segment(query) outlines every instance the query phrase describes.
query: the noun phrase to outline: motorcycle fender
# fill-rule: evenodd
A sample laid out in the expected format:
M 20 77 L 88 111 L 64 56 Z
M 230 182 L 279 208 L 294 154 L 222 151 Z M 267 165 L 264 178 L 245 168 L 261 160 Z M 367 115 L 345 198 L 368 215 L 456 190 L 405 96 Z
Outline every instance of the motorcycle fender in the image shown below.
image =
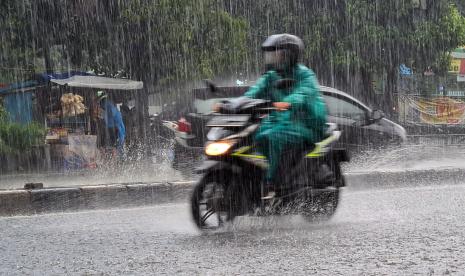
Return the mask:
M 201 165 L 194 170 L 196 174 L 201 174 L 213 171 L 221 170 L 226 169 L 231 169 L 231 165 L 228 163 L 220 161 L 210 160 L 205 160 Z
M 345 149 L 332 149 L 332 152 L 333 158 L 339 162 L 349 162 L 350 160 L 350 156 L 347 150 Z
M 164 126 L 170 130 L 174 132 L 178 131 L 177 130 L 178 125 L 177 124 L 175 121 L 164 121 L 162 122 L 163 126 Z

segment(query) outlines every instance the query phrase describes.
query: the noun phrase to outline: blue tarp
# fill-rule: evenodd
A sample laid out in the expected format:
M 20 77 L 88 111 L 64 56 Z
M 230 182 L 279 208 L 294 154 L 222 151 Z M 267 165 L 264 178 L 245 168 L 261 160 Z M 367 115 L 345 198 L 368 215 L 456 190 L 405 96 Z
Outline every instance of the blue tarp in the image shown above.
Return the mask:
M 4 102 L 5 108 L 9 115 L 10 121 L 17 123 L 23 124 L 27 124 L 32 122 L 32 92 L 23 92 L 21 93 L 15 93 L 9 94 L 4 97 Z
M 27 81 L 19 83 L 14 83 L 9 85 L 9 86 L 0 89 L 0 95 L 3 94 L 5 94 L 13 92 L 15 90 L 24 88 L 28 88 L 33 87 L 39 85 L 39 82 L 36 80 L 29 80 L 31 81 Z
M 80 71 L 68 71 L 70 72 L 58 73 L 54 73 L 50 74 L 44 73 L 38 75 L 45 81 L 49 81 L 51 79 L 66 79 L 75 76 L 91 76 L 95 74 L 93 74 Z
M 17 83 L 13 83 L 6 87 L 0 89 L 0 95 L 13 92 L 18 89 L 24 88 L 28 88 L 48 83 L 52 79 L 65 79 L 69 78 L 73 76 L 90 76 L 95 75 L 89 73 L 78 71 L 68 71 L 70 72 L 46 74 L 46 73 L 37 74 L 35 80 L 30 80 L 22 82 Z

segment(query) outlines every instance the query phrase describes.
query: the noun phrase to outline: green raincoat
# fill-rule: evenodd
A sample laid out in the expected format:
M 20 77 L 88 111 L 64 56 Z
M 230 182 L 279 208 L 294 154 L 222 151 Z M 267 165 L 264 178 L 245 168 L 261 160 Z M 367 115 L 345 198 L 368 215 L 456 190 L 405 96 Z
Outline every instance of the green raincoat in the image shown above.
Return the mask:
M 274 111 L 262 123 L 254 139 L 259 146 L 259 150 L 268 158 L 269 166 L 266 177 L 268 181 L 272 181 L 278 168 L 283 151 L 287 149 L 301 146 L 307 144 L 315 143 L 323 139 L 325 130 L 326 116 L 326 108 L 319 91 L 319 86 L 317 80 L 313 71 L 301 64 L 295 66 L 291 73 L 283 78 L 293 78 L 295 82 L 294 86 L 290 89 L 278 89 L 274 87 L 274 83 L 284 77 L 273 71 L 269 71 L 262 76 L 245 94 L 247 97 L 271 100 L 273 102 L 287 102 L 291 104 L 290 109 L 285 111 Z

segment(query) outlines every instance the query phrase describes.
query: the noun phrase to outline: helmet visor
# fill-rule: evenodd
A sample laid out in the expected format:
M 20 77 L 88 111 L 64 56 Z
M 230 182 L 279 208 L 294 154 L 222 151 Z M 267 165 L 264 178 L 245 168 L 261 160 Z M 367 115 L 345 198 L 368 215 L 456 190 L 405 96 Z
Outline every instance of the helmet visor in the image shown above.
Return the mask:
M 265 64 L 275 65 L 279 64 L 283 62 L 284 52 L 283 50 L 278 50 L 274 51 L 265 51 L 264 54 L 264 58 Z

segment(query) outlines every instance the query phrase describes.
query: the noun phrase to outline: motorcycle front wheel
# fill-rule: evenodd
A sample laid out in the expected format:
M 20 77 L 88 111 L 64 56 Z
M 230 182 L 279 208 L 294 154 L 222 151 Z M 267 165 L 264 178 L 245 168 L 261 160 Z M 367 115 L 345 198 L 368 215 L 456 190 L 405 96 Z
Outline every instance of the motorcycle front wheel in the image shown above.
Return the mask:
M 230 179 L 225 175 L 221 176 L 213 174 L 207 174 L 200 179 L 194 189 L 191 198 L 191 211 L 194 222 L 200 230 L 216 230 L 221 228 L 225 223 L 234 219 L 234 215 L 231 211 L 230 205 L 231 203 L 227 196 L 226 197 Z

